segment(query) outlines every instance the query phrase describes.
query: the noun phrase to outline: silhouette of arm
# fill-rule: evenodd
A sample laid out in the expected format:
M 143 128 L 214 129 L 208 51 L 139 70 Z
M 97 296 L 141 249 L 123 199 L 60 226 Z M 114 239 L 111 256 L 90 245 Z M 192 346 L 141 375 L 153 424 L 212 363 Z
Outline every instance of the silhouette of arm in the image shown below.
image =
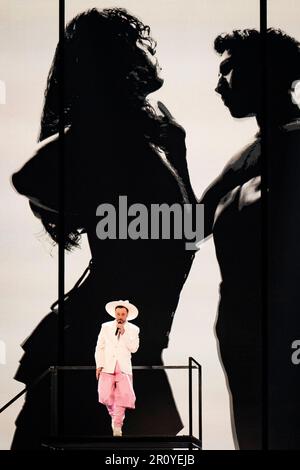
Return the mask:
M 80 145 L 81 139 L 75 139 L 75 134 L 72 139 L 67 128 L 62 148 L 58 133 L 41 142 L 32 158 L 26 162 L 21 169 L 13 174 L 11 180 L 12 184 L 17 191 L 28 198 L 30 207 L 34 215 L 40 219 L 46 231 L 56 244 L 63 242 L 68 251 L 72 246 L 78 246 L 81 234 L 85 232 L 88 221 L 86 214 L 88 205 L 85 200 L 90 186 L 87 181 L 87 171 L 83 160 L 86 155 Z M 59 226 L 62 209 L 64 217 L 65 224 L 64 239 L 60 238 Z M 62 181 L 64 192 L 60 194 L 60 185 Z M 63 158 L 64 167 L 62 172 L 61 162 Z M 63 195 L 63 200 L 59 197 Z
M 232 158 L 228 162 L 220 174 L 209 186 L 204 192 L 200 199 L 200 203 L 204 204 L 205 232 L 204 238 L 208 237 L 212 232 L 215 214 L 216 209 L 220 201 L 226 194 L 237 186 L 243 184 L 250 179 L 260 174 L 260 140 L 258 139 L 245 147 Z
M 37 206 L 54 213 L 58 213 L 58 202 L 59 198 L 58 189 L 59 142 L 57 134 L 42 142 L 39 146 L 33 157 L 28 160 L 19 171 L 15 172 L 12 176 L 11 181 L 15 189 L 21 194 L 27 197 L 32 202 L 31 206 Z
M 188 199 L 190 204 L 196 204 L 198 201 L 193 190 L 190 179 L 186 156 L 187 151 L 185 141 L 186 133 L 183 127 L 179 125 L 164 104 L 159 101 L 158 106 L 163 115 L 161 119 L 161 145 L 166 154 L 166 156 L 169 162 L 176 171 L 184 186 L 187 194 Z

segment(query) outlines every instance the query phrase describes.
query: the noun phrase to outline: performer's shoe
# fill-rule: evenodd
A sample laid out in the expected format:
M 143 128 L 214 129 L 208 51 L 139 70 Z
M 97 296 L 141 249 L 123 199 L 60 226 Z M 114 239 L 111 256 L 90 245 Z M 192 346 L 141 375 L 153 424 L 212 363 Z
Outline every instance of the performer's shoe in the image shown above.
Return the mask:
M 121 427 L 114 427 L 113 430 L 113 436 L 117 437 L 121 437 L 122 435 L 122 431 Z

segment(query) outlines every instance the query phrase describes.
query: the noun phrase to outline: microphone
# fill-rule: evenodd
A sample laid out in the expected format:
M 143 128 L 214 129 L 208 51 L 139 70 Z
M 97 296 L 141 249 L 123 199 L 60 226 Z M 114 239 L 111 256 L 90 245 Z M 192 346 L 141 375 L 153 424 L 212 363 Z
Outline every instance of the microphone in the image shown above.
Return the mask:
M 120 333 L 120 332 L 119 328 L 116 328 L 115 336 L 119 335 Z M 116 322 L 119 324 L 122 322 L 120 321 Z

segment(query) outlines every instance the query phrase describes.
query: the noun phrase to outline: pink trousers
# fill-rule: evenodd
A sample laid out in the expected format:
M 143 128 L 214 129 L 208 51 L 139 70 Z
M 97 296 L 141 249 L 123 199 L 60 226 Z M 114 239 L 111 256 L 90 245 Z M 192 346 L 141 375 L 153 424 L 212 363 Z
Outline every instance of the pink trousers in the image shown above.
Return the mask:
M 115 426 L 122 427 L 125 416 L 125 412 L 126 408 L 135 408 L 135 401 L 136 399 L 132 383 L 132 375 L 127 374 L 122 372 L 117 361 L 114 373 L 101 372 L 98 383 L 98 390 L 99 402 L 106 406 Z

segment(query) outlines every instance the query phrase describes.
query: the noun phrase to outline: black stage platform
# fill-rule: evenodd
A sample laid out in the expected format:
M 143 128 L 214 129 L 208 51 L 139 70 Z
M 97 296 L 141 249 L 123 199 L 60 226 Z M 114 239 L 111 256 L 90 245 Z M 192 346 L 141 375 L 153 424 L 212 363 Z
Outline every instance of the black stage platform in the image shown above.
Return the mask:
M 44 450 L 160 450 L 166 449 L 171 450 L 175 449 L 188 450 L 201 450 L 201 441 L 193 436 L 148 436 L 132 437 L 128 436 L 120 437 L 101 437 L 97 436 L 85 437 L 77 437 L 49 438 L 44 440 L 42 446 Z

